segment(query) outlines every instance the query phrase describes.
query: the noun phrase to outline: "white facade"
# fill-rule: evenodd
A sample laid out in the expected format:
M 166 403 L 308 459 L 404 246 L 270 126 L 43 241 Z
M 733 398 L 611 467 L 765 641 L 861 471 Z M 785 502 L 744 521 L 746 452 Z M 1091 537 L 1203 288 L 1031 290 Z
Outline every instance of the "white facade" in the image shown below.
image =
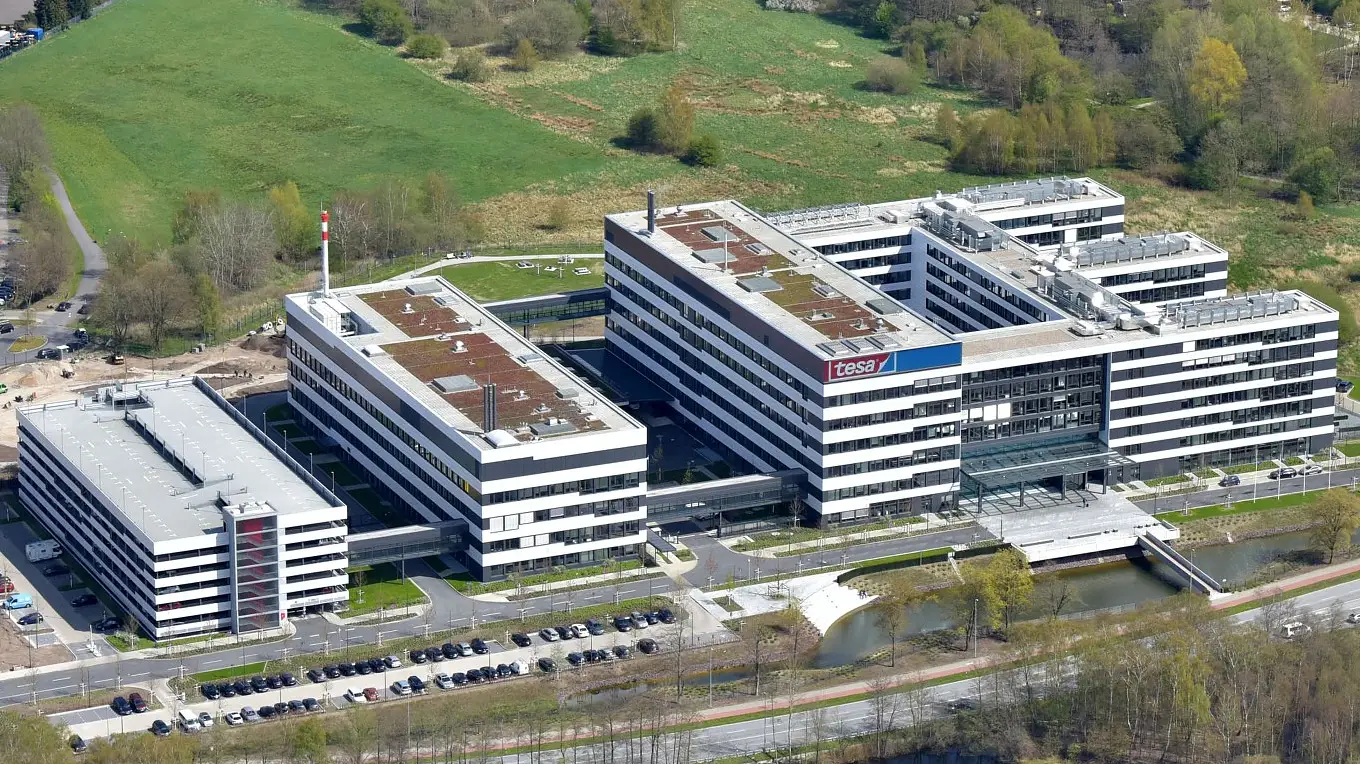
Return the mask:
M 217 631 L 257 632 L 278 629 L 289 614 L 334 608 L 347 602 L 347 516 L 346 509 L 204 384 L 185 378 L 100 391 L 96 398 L 27 408 L 20 411 L 20 496 L 25 505 L 152 638 L 159 639 Z M 269 530 L 252 538 L 256 561 L 233 555 L 233 525 L 243 510 L 268 519 Z
M 645 540 L 646 430 L 440 278 L 348 288 L 328 299 L 304 293 L 287 297 L 291 401 L 310 425 L 341 444 L 350 462 L 375 479 L 389 499 L 415 519 L 427 522 L 462 521 L 468 546 L 459 553 L 469 568 L 486 579 L 638 555 Z M 405 318 L 408 299 L 429 316 L 427 324 Z M 485 420 L 487 394 L 496 400 L 499 426 Z M 483 354 L 463 369 L 458 347 Z M 459 376 L 457 392 L 441 392 Z

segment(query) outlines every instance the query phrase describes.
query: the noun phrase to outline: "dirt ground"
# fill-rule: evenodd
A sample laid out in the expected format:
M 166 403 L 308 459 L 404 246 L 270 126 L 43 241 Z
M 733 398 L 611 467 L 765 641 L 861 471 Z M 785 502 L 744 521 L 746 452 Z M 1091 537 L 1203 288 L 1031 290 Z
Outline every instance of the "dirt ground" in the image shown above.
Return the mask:
M 73 656 L 67 648 L 58 645 L 32 650 L 31 655 L 27 641 L 22 638 L 13 622 L 7 618 L 0 618 L 0 671 L 22 671 L 30 666 L 30 658 L 33 666 L 48 665 L 72 660 Z
M 190 374 L 200 374 L 211 379 L 214 386 L 225 393 L 242 386 L 258 387 L 283 381 L 287 362 L 283 359 L 285 345 L 282 338 L 257 336 L 210 349 L 203 353 L 188 353 L 170 358 L 148 359 L 129 356 L 123 366 L 109 365 L 102 354 L 86 353 L 67 361 L 44 360 L 17 365 L 0 372 L 0 381 L 10 387 L 0 404 L 0 461 L 13 460 L 17 455 L 17 428 L 16 407 L 72 400 L 111 383 L 173 378 Z M 34 395 L 33 402 L 16 402 L 15 397 L 27 398 Z M 72 376 L 62 377 L 63 368 L 70 369 Z

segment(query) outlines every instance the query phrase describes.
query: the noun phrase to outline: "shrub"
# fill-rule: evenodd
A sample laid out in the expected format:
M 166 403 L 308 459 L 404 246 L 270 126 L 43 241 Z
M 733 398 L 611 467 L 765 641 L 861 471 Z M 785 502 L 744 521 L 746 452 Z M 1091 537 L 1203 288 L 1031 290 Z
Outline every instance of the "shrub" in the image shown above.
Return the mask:
M 480 50 L 470 49 L 459 53 L 449 74 L 450 78 L 468 82 L 484 82 L 489 76 L 489 70 L 484 56 Z
M 412 37 L 407 46 L 407 55 L 413 58 L 428 59 L 438 59 L 444 56 L 447 46 L 444 40 L 436 35 L 422 34 Z
M 899 95 L 909 93 L 917 87 L 920 78 L 917 72 L 904 60 L 887 56 L 881 56 L 873 61 L 867 69 L 865 78 L 866 86 L 872 90 L 891 93 Z
M 625 140 L 629 146 L 637 150 L 652 150 L 658 146 L 658 128 L 655 110 L 650 107 L 641 107 L 633 112 L 628 121 Z
M 533 43 L 528 38 L 521 38 L 516 45 L 510 63 L 510 68 L 523 72 L 531 72 L 539 64 L 539 55 Z
M 1314 150 L 1303 156 L 1290 171 L 1288 179 L 1295 187 L 1310 194 L 1315 201 L 1325 203 L 1333 201 L 1337 198 L 1340 181 L 1340 164 L 1333 150 L 1329 146 Z
M 689 102 L 685 93 L 678 85 L 672 85 L 663 92 L 656 112 L 657 130 L 657 138 L 660 145 L 670 153 L 679 154 L 686 150 L 693 136 L 694 118 L 694 107 Z
M 396 0 L 364 0 L 359 13 L 360 20 L 373 38 L 385 44 L 396 45 L 401 44 L 413 31 L 412 21 Z
M 1306 190 L 1300 190 L 1298 196 L 1296 207 L 1296 213 L 1299 218 L 1303 220 L 1311 220 L 1315 215 L 1315 208 L 1312 196 Z
M 516 14 L 506 25 L 504 35 L 507 48 L 514 49 L 522 39 L 530 41 L 538 54 L 550 58 L 560 57 L 575 49 L 584 35 L 584 27 L 580 16 L 574 8 L 561 0 L 542 0 Z
M 713 134 L 704 133 L 695 137 L 689 144 L 682 160 L 689 164 L 702 167 L 714 167 L 722 162 L 722 150 L 720 142 Z
M 548 210 L 548 215 L 545 227 L 550 230 L 559 231 L 566 229 L 571 224 L 572 218 L 572 210 L 570 204 L 564 199 L 559 198 L 553 201 Z

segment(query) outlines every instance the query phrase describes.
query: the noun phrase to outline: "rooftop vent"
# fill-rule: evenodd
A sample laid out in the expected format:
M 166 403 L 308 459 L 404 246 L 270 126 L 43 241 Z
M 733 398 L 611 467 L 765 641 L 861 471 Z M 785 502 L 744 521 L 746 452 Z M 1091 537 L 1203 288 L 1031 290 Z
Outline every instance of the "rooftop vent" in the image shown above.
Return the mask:
M 568 387 L 557 390 L 556 393 L 557 397 L 564 400 L 568 400 L 576 398 L 580 395 L 580 389 L 573 387 Z
M 415 295 L 428 295 L 437 293 L 443 291 L 443 287 L 436 281 L 426 281 L 408 285 L 405 290 L 408 294 Z
M 824 298 L 834 298 L 840 296 L 838 292 L 827 284 L 819 283 L 815 283 L 812 287 L 814 292 Z
M 449 394 L 464 392 L 476 389 L 480 386 L 473 379 L 466 375 L 452 375 L 433 379 L 432 384 L 440 393 Z
M 781 291 L 783 287 L 772 279 L 766 276 L 756 276 L 742 279 L 737 282 L 740 286 L 749 292 L 758 293 Z
M 453 343 L 452 352 L 457 353 L 463 353 L 467 351 L 467 348 L 465 344 L 462 340 L 457 340 Z
M 546 413 L 551 410 L 546 404 L 540 403 L 534 409 L 535 413 Z
M 401 311 L 402 313 L 407 314 L 413 313 L 414 311 L 411 303 L 405 303 Z
M 573 424 L 569 422 L 557 419 L 552 419 L 547 422 L 531 424 L 528 429 L 534 436 L 539 438 L 576 432 L 578 428 Z
M 732 234 L 724 225 L 711 226 L 705 227 L 700 231 L 712 241 L 718 243 L 739 241 L 738 237 Z
M 884 315 L 902 313 L 903 309 L 896 301 L 885 298 L 874 298 L 866 301 L 866 306 L 878 313 Z
M 769 248 L 762 244 L 757 242 L 753 242 L 744 245 L 744 248 L 753 254 L 759 255 L 764 254 L 770 251 Z
M 851 351 L 841 343 L 837 342 L 830 342 L 826 343 L 821 343 L 816 346 L 829 356 L 834 357 L 841 357 L 850 355 Z
M 836 314 L 828 311 L 814 311 L 808 316 L 808 320 L 813 321 L 820 321 L 834 319 Z
M 542 354 L 530 352 L 517 356 L 517 360 L 522 364 L 526 365 L 544 360 Z
M 364 346 L 361 351 L 366 357 L 374 357 L 384 355 L 387 353 L 378 345 L 374 344 Z
M 502 429 L 498 429 L 485 433 L 484 437 L 495 449 L 518 444 L 518 440 L 508 431 Z
M 696 258 L 707 264 L 719 264 L 736 259 L 736 257 L 728 251 L 721 248 L 707 248 L 709 249 L 695 250 L 693 253 Z

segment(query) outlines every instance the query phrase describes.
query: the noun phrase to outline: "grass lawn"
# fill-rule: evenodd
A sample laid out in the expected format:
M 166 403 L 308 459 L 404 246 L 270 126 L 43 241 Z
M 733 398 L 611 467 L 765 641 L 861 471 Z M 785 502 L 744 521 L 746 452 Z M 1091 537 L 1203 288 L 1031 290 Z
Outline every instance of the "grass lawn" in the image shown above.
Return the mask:
M 9 352 L 14 353 L 22 353 L 42 347 L 47 343 L 47 339 L 39 335 L 26 335 L 14 340 L 9 348 Z
M 527 260 L 537 266 L 557 268 L 555 272 L 545 273 L 536 268 L 526 269 L 517 268 L 515 262 L 485 262 L 454 265 L 440 269 L 437 273 L 478 301 L 487 302 L 603 286 L 604 265 L 601 259 L 586 260 L 580 259 L 569 265 L 561 265 L 551 260 Z M 581 267 L 590 268 L 590 275 L 578 276 L 571 271 Z
M 1244 464 L 1223 468 L 1223 472 L 1227 474 L 1242 474 L 1267 470 L 1273 470 L 1277 466 L 1271 461 L 1265 461 L 1255 464 Z
M 472 594 L 514 590 L 521 583 L 528 589 L 545 584 L 638 569 L 644 564 L 639 560 L 621 560 L 612 568 L 601 566 L 565 569 L 536 575 L 525 576 L 516 581 L 506 580 L 483 583 L 463 576 L 456 576 L 445 579 L 455 590 L 467 594 Z M 622 577 L 621 581 L 631 580 Z
M 1349 458 L 1360 457 L 1360 442 L 1353 442 L 1351 443 L 1344 443 L 1335 445 L 1334 448 Z
M 229 195 L 250 194 L 260 198 L 268 184 L 297 180 L 308 208 L 317 208 L 334 189 L 362 184 L 391 173 L 416 179 L 435 169 L 456 179 L 461 197 L 474 200 L 605 166 L 602 153 L 432 80 L 388 50 L 339 30 L 338 19 L 307 13 L 270 0 L 126 0 L 114 8 L 0 65 L 0 103 L 30 102 L 42 113 L 59 170 L 82 218 L 96 239 L 123 234 L 148 242 L 168 243 L 173 208 L 185 189 L 217 187 Z
M 426 600 L 425 594 L 408 579 L 403 580 L 398 569 L 392 564 L 385 563 L 375 566 L 361 566 L 350 569 L 349 610 L 345 616 L 350 617 L 378 611 L 384 607 L 392 609 L 420 603 Z M 355 573 L 363 572 L 364 585 L 356 585 Z
M 1317 491 L 1311 491 L 1306 494 L 1299 493 L 1276 496 L 1265 496 L 1256 500 L 1234 501 L 1232 506 L 1218 505 L 1191 509 L 1187 516 L 1179 510 L 1159 513 L 1157 517 L 1173 524 L 1181 524 L 1208 518 L 1301 506 L 1309 503 L 1321 493 Z
M 1147 485 L 1151 487 L 1155 487 L 1169 485 L 1173 485 L 1187 482 L 1191 479 L 1182 473 L 1174 475 L 1142 481 Z

